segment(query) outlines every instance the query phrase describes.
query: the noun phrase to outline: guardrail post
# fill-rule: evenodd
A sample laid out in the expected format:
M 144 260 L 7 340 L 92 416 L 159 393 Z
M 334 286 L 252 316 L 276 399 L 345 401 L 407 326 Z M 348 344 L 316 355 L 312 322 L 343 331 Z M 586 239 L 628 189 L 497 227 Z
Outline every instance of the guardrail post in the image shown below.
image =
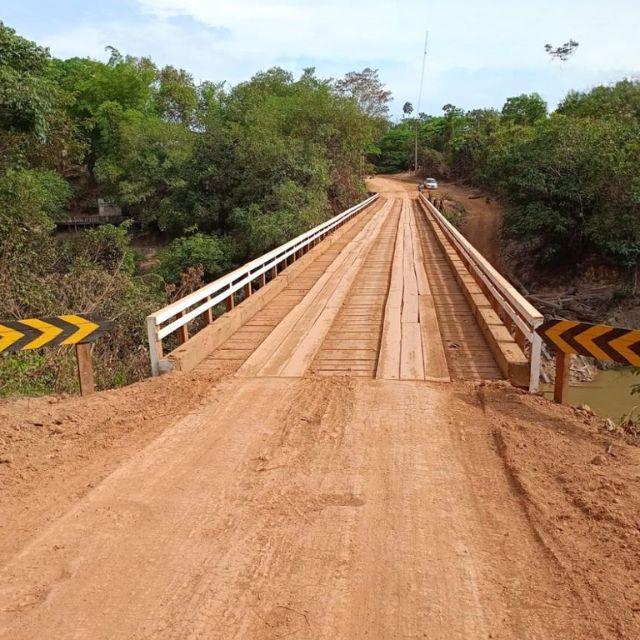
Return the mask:
M 249 282 L 244 285 L 244 295 L 245 299 L 252 295 L 252 282 Z
M 541 362 L 541 355 L 542 339 L 536 331 L 534 326 L 533 330 L 531 343 L 530 364 L 530 377 L 529 390 L 531 393 L 535 393 L 539 390 L 539 385 Z
M 235 305 L 234 294 L 233 292 L 225 299 L 225 303 L 227 312 L 232 310 Z
M 158 332 L 154 317 L 147 317 L 147 327 L 152 376 L 159 376 L 159 362 L 163 355 L 162 340 L 158 338 Z
M 178 328 L 178 339 L 180 344 L 184 344 L 189 338 L 188 326 L 185 324 Z M 180 312 L 180 317 L 183 317 L 185 315 L 185 311 Z
M 565 404 L 569 385 L 571 355 L 558 350 L 555 356 L 556 360 L 556 364 L 554 388 L 554 401 L 561 404 Z
M 204 324 L 210 324 L 212 323 L 214 319 L 213 314 L 213 310 L 211 307 L 206 310 L 202 316 Z M 211 301 L 211 296 L 207 296 L 207 301 Z
M 88 343 L 79 343 L 75 345 L 76 358 L 78 369 L 78 376 L 81 395 L 84 396 L 91 394 L 95 391 L 94 373 L 93 372 L 91 350 L 92 346 Z

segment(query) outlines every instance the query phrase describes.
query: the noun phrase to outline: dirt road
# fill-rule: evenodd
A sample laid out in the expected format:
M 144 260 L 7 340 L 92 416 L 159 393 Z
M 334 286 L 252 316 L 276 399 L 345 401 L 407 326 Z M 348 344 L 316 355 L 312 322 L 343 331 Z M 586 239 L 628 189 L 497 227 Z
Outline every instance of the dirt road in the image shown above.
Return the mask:
M 231 379 L 194 415 L 185 418 L 112 475 L 17 556 L 2 571 L 0 630 L 3 638 L 278 638 L 290 634 L 308 638 L 529 638 L 588 637 L 590 628 L 579 600 L 557 575 L 557 568 L 538 541 L 508 483 L 499 457 L 486 444 L 480 408 L 456 401 L 453 393 L 419 384 L 336 379 L 261 379 Z
M 465 212 L 461 230 L 473 245 L 477 249 L 498 269 L 502 269 L 500 246 L 500 239 L 502 220 L 502 209 L 499 203 L 494 199 L 487 200 L 487 196 L 470 187 L 453 183 L 441 183 L 440 190 L 443 194 L 447 194 L 450 198 L 464 207 Z
M 476 189 L 462 184 L 440 181 L 438 191 L 433 193 L 438 197 L 447 197 L 459 205 L 463 206 L 465 211 L 461 230 L 473 245 L 477 249 L 498 269 L 502 268 L 500 245 L 500 239 L 502 220 L 502 207 L 496 199 L 480 192 Z M 384 189 L 395 194 L 402 193 L 399 188 L 414 194 L 417 188 L 417 179 L 408 172 L 391 177 L 387 176 L 375 176 L 370 182 L 372 190 Z
M 506 383 L 441 383 L 328 375 L 311 371 L 297 377 L 250 374 L 251 367 L 238 363 L 210 378 L 210 388 L 189 394 L 189 379 L 157 380 L 146 398 L 185 397 L 184 409 L 162 428 L 122 447 L 120 462 L 72 499 L 19 545 L 11 541 L 12 532 L 21 530 L 43 493 L 22 489 L 18 515 L 0 503 L 6 526 L 0 530 L 0 548 L 11 549 L 0 569 L 0 636 L 3 640 L 134 639 L 394 639 L 398 638 L 531 640 L 637 638 L 640 609 L 637 467 L 640 462 L 639 450 L 617 433 L 603 432 L 603 423 L 589 413 L 554 407 L 542 399 L 517 392 Z M 377 276 L 390 264 L 387 229 L 372 217 L 370 236 L 353 235 L 363 252 L 368 238 L 379 238 L 384 251 L 372 252 L 377 268 L 353 250 L 352 258 Z M 0 491 L 21 487 L 21 474 L 36 459 L 20 448 L 12 465 L 0 465 Z M 83 476 L 97 452 L 78 449 L 63 467 L 69 477 Z M 283 304 L 284 322 L 301 304 L 321 276 L 318 270 L 295 302 Z M 40 476 L 40 482 L 71 496 L 67 478 L 61 473 Z M 23 402 L 3 405 L 3 415 L 26 428 Z M 49 418 L 65 428 L 69 401 L 61 401 Z M 379 177 L 376 184 L 388 194 L 405 192 L 403 185 Z M 348 262 L 341 264 L 344 283 L 358 281 Z M 134 403 L 136 386 L 112 396 Z M 91 419 L 76 407 L 75 422 Z M 140 416 L 130 415 L 129 426 L 136 426 Z M 116 400 L 107 409 L 118 415 Z M 106 414 L 100 429 L 109 430 Z

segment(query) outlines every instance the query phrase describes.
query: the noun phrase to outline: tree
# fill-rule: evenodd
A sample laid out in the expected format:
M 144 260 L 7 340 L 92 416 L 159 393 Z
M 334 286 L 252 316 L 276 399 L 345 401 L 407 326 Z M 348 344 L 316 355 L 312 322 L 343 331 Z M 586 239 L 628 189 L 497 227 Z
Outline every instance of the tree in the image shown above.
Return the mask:
M 334 88 L 338 95 L 349 98 L 354 99 L 365 115 L 374 118 L 387 118 L 389 114 L 389 104 L 391 100 L 391 93 L 379 79 L 378 71 L 367 67 L 361 72 L 348 72 L 343 79 L 337 80 L 334 84 Z
M 405 116 L 409 116 L 413 113 L 414 109 L 412 104 L 409 102 L 405 102 L 402 109 Z
M 50 93 L 52 89 L 44 76 L 49 59 L 49 51 L 17 35 L 15 31 L 0 23 L 0 128 L 13 132 L 33 134 L 42 139 L 47 135 L 47 116 L 51 109 Z
M 171 122 L 179 122 L 188 126 L 194 124 L 199 98 L 197 90 L 194 84 L 192 76 L 182 69 L 177 69 L 171 66 L 166 66 L 158 72 L 158 87 L 155 99 L 157 109 L 160 116 Z
M 505 218 L 505 228 L 513 234 L 540 240 L 542 248 L 538 256 L 543 259 L 573 259 L 588 250 L 595 250 L 602 255 L 611 255 L 624 264 L 633 264 L 640 256 L 640 202 L 637 196 L 640 179 L 637 169 L 640 162 L 640 124 L 631 125 L 610 119 L 572 118 L 556 113 L 551 118 L 540 121 L 523 136 L 518 136 L 494 155 L 491 168 L 496 185 L 505 195 L 509 204 Z
M 521 125 L 531 125 L 547 117 L 547 104 L 538 93 L 532 93 L 508 98 L 502 109 L 502 115 L 505 120 L 514 124 Z
M 575 52 L 579 45 L 577 41 L 570 39 L 569 41 L 555 48 L 550 44 L 545 44 L 545 51 L 550 55 L 552 59 L 558 59 L 561 61 L 567 61 Z
M 626 79 L 609 86 L 597 86 L 587 92 L 571 91 L 559 105 L 556 112 L 575 117 L 612 118 L 640 122 L 640 81 Z
M 188 215 L 184 210 L 184 204 L 188 197 L 184 192 L 189 190 L 189 174 L 196 134 L 184 126 L 133 110 L 123 111 L 119 105 L 107 102 L 100 111 L 97 121 L 103 134 L 105 152 L 96 160 L 95 175 L 99 182 L 107 187 L 107 193 L 117 202 L 126 206 L 129 214 L 146 224 L 154 223 L 161 229 L 179 233 L 190 226 Z

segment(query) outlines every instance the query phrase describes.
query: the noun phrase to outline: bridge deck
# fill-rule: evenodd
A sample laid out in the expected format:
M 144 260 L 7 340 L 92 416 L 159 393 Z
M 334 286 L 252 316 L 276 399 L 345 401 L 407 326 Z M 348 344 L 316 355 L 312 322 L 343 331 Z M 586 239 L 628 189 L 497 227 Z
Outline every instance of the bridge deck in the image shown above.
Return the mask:
M 356 218 L 337 241 L 312 263 L 280 294 L 253 317 L 200 366 L 223 367 L 242 376 L 272 376 L 299 377 L 309 372 L 321 375 L 345 375 L 372 378 L 434 380 L 476 380 L 502 377 L 482 333 L 429 224 L 415 202 L 404 195 L 380 201 Z

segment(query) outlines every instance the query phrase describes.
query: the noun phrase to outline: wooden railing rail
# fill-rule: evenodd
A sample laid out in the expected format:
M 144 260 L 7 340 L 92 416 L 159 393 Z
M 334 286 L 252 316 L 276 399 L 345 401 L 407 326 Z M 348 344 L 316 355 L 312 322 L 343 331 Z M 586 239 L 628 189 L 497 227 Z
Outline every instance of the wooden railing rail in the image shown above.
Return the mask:
M 447 238 L 478 284 L 488 297 L 495 311 L 501 318 L 516 341 L 529 357 L 530 363 L 530 373 L 529 390 L 533 392 L 538 391 L 541 362 L 541 339 L 535 329 L 545 321 L 543 315 L 499 273 L 465 237 L 445 217 L 424 195 L 420 194 L 420 202 Z
M 378 193 L 369 198 L 300 235 L 283 245 L 253 260 L 224 276 L 148 316 L 147 323 L 152 376 L 161 373 L 161 363 L 163 356 L 163 339 L 176 332 L 180 343 L 185 342 L 189 337 L 189 323 L 200 317 L 206 325 L 214 320 L 212 308 L 225 301 L 227 311 L 235 306 L 237 292 L 243 291 L 243 299 L 251 295 L 255 288 L 260 288 L 287 266 L 300 257 L 338 227 L 350 220 L 378 198 Z

